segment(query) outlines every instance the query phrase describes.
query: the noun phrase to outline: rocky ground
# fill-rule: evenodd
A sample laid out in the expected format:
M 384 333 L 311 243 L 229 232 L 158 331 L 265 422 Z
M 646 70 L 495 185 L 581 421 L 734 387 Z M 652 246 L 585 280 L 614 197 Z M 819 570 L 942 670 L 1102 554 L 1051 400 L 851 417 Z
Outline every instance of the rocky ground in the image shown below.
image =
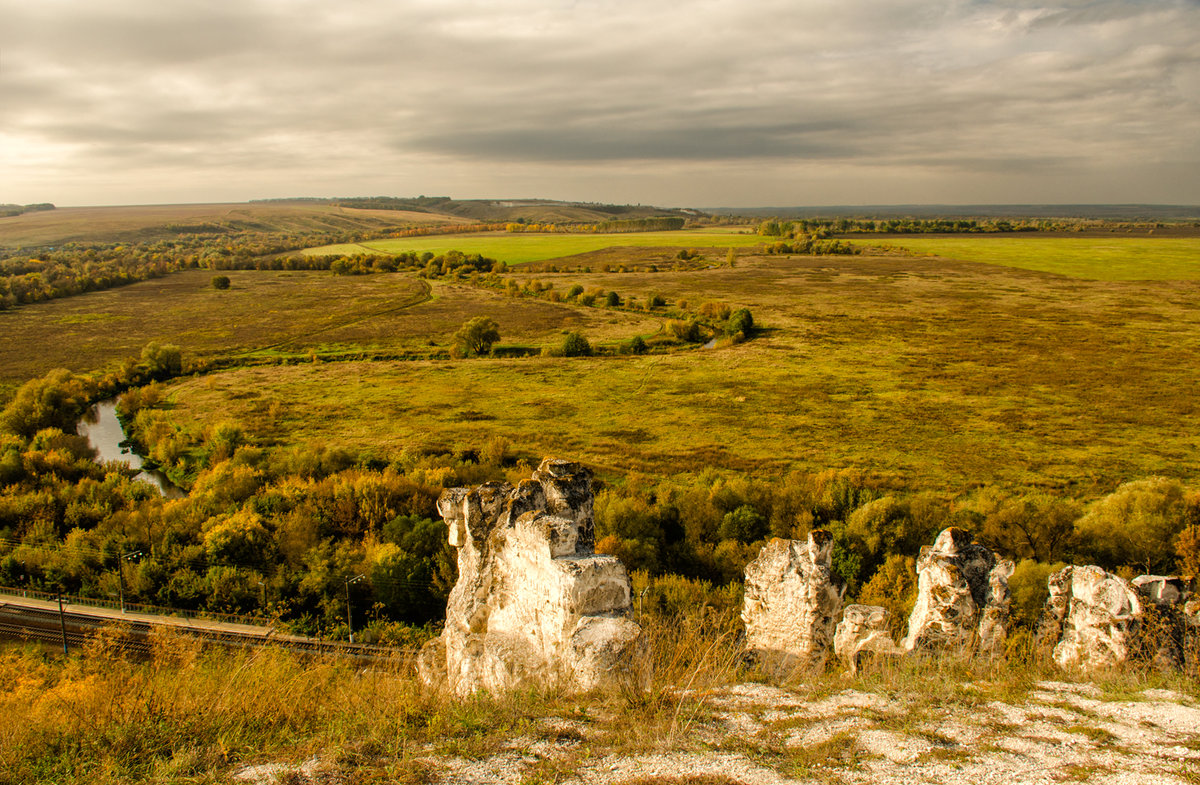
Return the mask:
M 678 696 L 651 728 L 630 727 L 631 717 L 600 705 L 530 722 L 528 732 L 469 754 L 429 746 L 396 765 L 373 769 L 372 782 L 419 782 L 443 784 L 626 783 L 673 785 L 774 785 L 778 783 L 968 783 L 972 785 L 1075 782 L 1159 785 L 1200 782 L 1200 701 L 1189 695 L 1167 689 L 1106 689 L 1090 684 L 1042 681 L 1015 689 L 989 684 L 963 684 L 944 691 L 862 686 L 813 691 L 747 684 Z M 233 772 L 234 781 L 262 784 L 348 783 L 361 781 L 354 767 L 318 756 L 300 765 L 264 764 Z

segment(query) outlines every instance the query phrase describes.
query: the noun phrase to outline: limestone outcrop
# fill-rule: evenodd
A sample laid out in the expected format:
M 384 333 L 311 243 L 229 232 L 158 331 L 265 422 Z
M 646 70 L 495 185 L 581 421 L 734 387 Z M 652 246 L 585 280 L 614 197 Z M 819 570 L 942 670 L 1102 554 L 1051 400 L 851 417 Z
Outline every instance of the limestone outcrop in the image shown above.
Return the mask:
M 973 542 L 970 534 L 958 528 L 948 528 L 940 533 L 933 546 L 924 546 L 917 561 L 918 581 L 918 596 L 909 621 L 908 634 L 902 644 L 907 651 L 950 651 L 966 654 L 976 651 L 993 656 L 1002 651 L 1008 623 L 1010 598 L 1007 582 L 1015 567 L 1011 561 L 1000 560 L 987 548 Z
M 1040 627 L 1044 646 L 1057 639 L 1052 651 L 1053 660 L 1061 667 L 1086 671 L 1123 664 L 1129 659 L 1142 612 L 1142 600 L 1129 582 L 1096 566 L 1072 566 L 1052 575 L 1049 580 L 1050 594 Z
M 765 545 L 756 558 L 746 566 L 742 618 L 745 624 L 747 649 L 765 662 L 783 666 L 796 665 L 818 667 L 824 664 L 842 608 L 843 586 L 836 582 L 831 566 L 832 536 L 824 529 L 809 533 L 807 541 L 774 539 Z
M 836 655 L 846 662 L 851 675 L 857 673 L 862 655 L 873 655 L 883 657 L 899 656 L 905 653 L 893 640 L 889 629 L 889 611 L 883 607 L 854 604 L 845 607 L 842 621 L 837 626 L 834 638 L 834 650 Z
M 1130 584 L 1142 603 L 1143 615 L 1136 638 L 1137 643 L 1135 654 L 1138 659 L 1163 670 L 1181 667 L 1185 662 L 1188 645 L 1188 626 L 1185 611 L 1190 595 L 1186 582 L 1178 577 L 1153 575 L 1142 575 L 1133 579 Z
M 418 665 L 425 683 L 445 682 L 454 693 L 464 695 L 480 690 L 496 693 L 529 684 L 561 683 L 570 689 L 585 690 L 615 686 L 633 678 L 642 638 L 639 626 L 626 617 L 632 600 L 627 571 L 616 557 L 595 554 L 590 471 L 575 463 L 546 458 L 530 478 L 517 484 L 493 483 L 444 491 L 437 506 L 448 527 L 449 543 L 458 549 L 458 579 L 449 597 L 444 632 L 422 650 Z

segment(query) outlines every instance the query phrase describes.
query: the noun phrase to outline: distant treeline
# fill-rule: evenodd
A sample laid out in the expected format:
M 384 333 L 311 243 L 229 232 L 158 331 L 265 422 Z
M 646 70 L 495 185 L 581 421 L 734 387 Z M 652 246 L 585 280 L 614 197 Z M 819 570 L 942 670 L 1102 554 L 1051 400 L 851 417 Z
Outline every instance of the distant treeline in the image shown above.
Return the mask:
M 632 219 L 621 219 L 592 223 L 529 223 L 518 221 L 505 224 L 506 231 L 517 233 L 622 233 L 672 231 L 683 229 L 687 220 L 683 217 L 671 216 L 658 216 Z
M 957 233 L 998 233 L 1052 231 L 1066 231 L 1075 227 L 1075 223 L 1052 220 L 964 219 L 894 219 L 882 220 L 839 218 L 835 219 L 801 219 L 790 221 L 767 220 L 760 223 L 757 232 L 760 236 L 779 237 L 798 237 L 802 235 L 829 233 L 871 233 L 894 234 Z
M 21 205 L 11 204 L 0 204 L 0 217 L 12 217 L 29 212 L 47 211 L 56 209 L 55 205 L 51 203 L 38 203 L 36 204 Z
M 168 240 L 122 243 L 71 243 L 49 250 L 0 252 L 0 283 L 0 311 L 18 305 L 35 303 L 153 279 L 185 269 L 239 270 L 332 270 L 340 256 L 307 256 L 287 253 L 318 245 L 361 242 L 365 240 L 498 230 L 503 226 L 498 224 L 465 225 L 383 230 L 371 233 L 330 234 L 255 232 L 214 233 L 199 231 Z M 412 269 L 404 254 L 392 269 Z M 389 265 L 381 255 L 371 263 L 383 268 Z M 422 258 L 418 267 L 429 261 Z M 362 261 L 350 263 L 362 267 Z
M 346 241 L 344 236 L 245 232 L 234 235 L 187 235 L 170 240 L 136 243 L 71 243 L 57 248 L 33 252 L 15 252 L 0 262 L 0 310 L 20 304 L 28 304 L 105 289 L 160 277 L 183 269 L 204 268 L 218 270 L 255 268 L 259 259 L 320 243 Z

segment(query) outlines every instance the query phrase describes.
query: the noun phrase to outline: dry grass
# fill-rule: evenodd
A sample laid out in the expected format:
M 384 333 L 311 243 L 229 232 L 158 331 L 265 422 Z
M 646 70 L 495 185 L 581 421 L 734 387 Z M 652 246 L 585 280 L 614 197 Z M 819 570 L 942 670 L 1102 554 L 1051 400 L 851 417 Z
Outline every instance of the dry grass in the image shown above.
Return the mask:
M 225 204 L 202 204 L 60 208 L 50 211 L 26 213 L 15 217 L 0 218 L 0 247 L 25 247 L 63 244 L 69 242 L 102 242 L 159 239 L 176 235 L 178 226 L 196 226 L 225 227 L 232 230 L 247 230 L 303 233 L 360 231 L 418 224 L 434 224 L 460 220 L 434 214 L 385 210 L 362 210 L 315 204 L 263 204 L 229 203 Z
M 226 271 L 233 284 L 227 292 L 212 289 L 210 271 L 186 271 L 171 276 L 93 294 L 56 300 L 0 313 L 0 393 L 58 366 L 86 372 L 137 354 L 149 342 L 178 344 L 190 359 L 225 355 L 369 356 L 380 353 L 392 356 L 448 349 L 464 321 L 483 312 L 501 323 L 502 344 L 556 345 L 565 330 L 580 329 L 599 341 L 625 339 L 636 333 L 651 334 L 660 327 L 657 318 L 600 309 L 581 309 L 536 299 L 512 299 L 488 290 L 434 283 L 429 296 L 425 282 L 408 275 L 335 276 L 327 272 L 291 271 Z
M 981 484 L 1042 487 L 1083 496 L 1106 492 L 1127 479 L 1156 474 L 1190 476 L 1200 470 L 1192 436 L 1200 427 L 1193 354 L 1200 337 L 1200 284 L 1189 282 L 1087 282 L 1020 270 L 907 258 L 744 259 L 737 267 L 690 272 L 547 275 L 561 291 L 576 282 L 641 297 L 658 290 L 670 299 L 713 300 L 751 307 L 764 334 L 742 345 L 662 356 L 340 365 L 238 370 L 176 385 L 172 393 L 181 422 L 209 423 L 216 413 L 243 420 L 248 432 L 268 440 L 315 441 L 390 454 L 428 442 L 469 447 L 501 435 L 531 460 L 547 454 L 569 455 L 614 476 L 635 472 L 666 476 L 713 466 L 740 471 L 776 472 L 850 466 L 897 476 L 911 486 L 955 491 Z M 253 389 L 261 396 L 289 401 L 289 420 L 259 431 L 251 412 L 230 393 Z M 633 334 L 652 323 L 621 312 L 554 306 L 595 319 L 613 319 L 608 335 Z M 491 418 L 466 423 L 457 415 L 467 409 Z M 510 301 L 514 317 L 537 301 Z

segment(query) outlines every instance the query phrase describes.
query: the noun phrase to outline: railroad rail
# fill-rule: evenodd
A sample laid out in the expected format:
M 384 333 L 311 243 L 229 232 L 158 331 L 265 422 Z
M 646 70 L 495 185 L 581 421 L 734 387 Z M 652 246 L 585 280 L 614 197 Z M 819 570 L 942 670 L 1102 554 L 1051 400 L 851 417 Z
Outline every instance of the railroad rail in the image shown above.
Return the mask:
M 131 653 L 149 655 L 152 631 L 168 629 L 198 639 L 204 643 L 229 647 L 259 647 L 276 646 L 317 656 L 330 655 L 368 662 L 399 659 L 415 654 L 415 649 L 354 644 L 279 633 L 270 626 L 220 622 L 194 618 L 188 619 L 74 604 L 64 601 L 61 613 L 57 602 L 10 595 L 0 594 L 0 638 L 60 644 L 65 640 L 68 649 L 81 647 L 106 630 L 119 625 L 122 634 L 113 637 L 114 644 Z

